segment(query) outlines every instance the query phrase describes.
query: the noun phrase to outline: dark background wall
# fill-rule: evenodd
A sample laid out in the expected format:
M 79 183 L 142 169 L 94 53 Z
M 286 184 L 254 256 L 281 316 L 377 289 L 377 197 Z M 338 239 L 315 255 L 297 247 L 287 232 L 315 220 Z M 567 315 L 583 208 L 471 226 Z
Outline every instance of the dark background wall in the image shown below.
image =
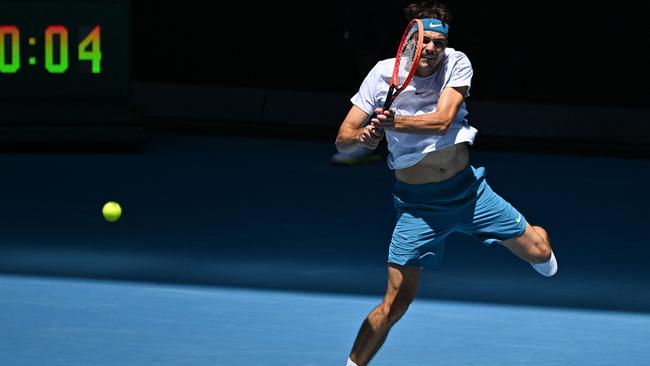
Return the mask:
M 133 1 L 133 76 L 135 80 L 340 92 L 349 94 L 354 92 L 365 73 L 378 59 L 392 57 L 406 21 L 401 10 L 408 1 L 377 0 L 373 1 L 279 2 L 260 4 L 238 2 L 211 4 L 196 0 L 171 2 Z M 648 109 L 648 63 L 646 55 L 650 50 L 647 12 L 640 3 L 613 2 L 604 4 L 565 2 L 525 2 L 505 1 L 475 2 L 447 1 L 453 16 L 450 33 L 450 46 L 463 51 L 471 58 L 475 72 L 472 98 L 479 101 L 523 102 L 635 108 Z

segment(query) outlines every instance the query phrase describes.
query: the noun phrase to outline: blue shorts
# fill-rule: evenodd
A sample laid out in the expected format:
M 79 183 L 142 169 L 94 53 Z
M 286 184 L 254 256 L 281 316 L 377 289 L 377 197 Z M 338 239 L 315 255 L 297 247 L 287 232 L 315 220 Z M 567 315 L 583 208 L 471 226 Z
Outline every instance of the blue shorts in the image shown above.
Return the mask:
M 468 234 L 488 245 L 498 241 L 514 238 L 523 234 L 526 227 L 526 220 L 515 208 L 492 190 L 485 179 L 485 169 L 469 166 L 447 181 L 418 185 L 412 185 L 395 181 L 393 196 L 397 219 L 389 250 L 388 262 L 406 266 L 422 266 L 436 268 L 440 264 L 446 237 L 455 231 Z

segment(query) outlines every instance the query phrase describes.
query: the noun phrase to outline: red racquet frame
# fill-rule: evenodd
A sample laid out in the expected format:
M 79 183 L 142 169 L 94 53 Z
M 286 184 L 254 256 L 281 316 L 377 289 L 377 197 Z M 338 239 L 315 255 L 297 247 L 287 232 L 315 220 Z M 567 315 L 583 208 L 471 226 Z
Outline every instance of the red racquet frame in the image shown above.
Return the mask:
M 423 43 L 423 25 L 421 19 L 413 19 L 408 25 L 401 39 L 395 61 L 390 87 L 386 99 L 382 108 L 385 110 L 389 109 L 395 99 L 406 87 L 410 82 L 414 75 L 421 55 Z M 418 28 L 418 38 L 415 53 L 410 71 L 402 85 L 399 85 L 399 71 L 400 63 L 405 42 L 408 40 L 411 28 L 416 24 Z

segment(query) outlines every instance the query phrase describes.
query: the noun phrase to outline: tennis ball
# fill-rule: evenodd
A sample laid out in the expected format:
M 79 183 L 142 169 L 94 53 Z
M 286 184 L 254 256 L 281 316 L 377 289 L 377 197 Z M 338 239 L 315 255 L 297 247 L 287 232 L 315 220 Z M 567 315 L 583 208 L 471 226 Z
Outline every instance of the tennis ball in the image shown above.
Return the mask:
M 102 213 L 105 219 L 110 222 L 114 222 L 118 220 L 121 216 L 122 212 L 122 209 L 119 203 L 113 201 L 109 201 L 104 204 L 104 205 L 102 209 Z

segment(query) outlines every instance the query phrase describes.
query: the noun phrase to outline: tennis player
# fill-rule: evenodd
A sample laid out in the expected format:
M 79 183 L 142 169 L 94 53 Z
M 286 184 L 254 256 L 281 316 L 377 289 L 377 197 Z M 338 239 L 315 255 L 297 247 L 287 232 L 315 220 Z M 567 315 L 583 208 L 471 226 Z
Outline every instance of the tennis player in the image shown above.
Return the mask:
M 420 1 L 409 5 L 404 9 L 408 19 L 422 19 L 424 30 L 423 50 L 414 79 L 396 99 L 389 111 L 381 110 L 388 91 L 395 59 L 380 60 L 364 79 L 359 90 L 351 99 L 353 105 L 341 124 L 336 140 L 336 146 L 339 151 L 348 151 L 359 145 L 372 149 L 376 148 L 382 139 L 386 137 L 389 151 L 388 165 L 395 173 L 393 196 L 397 219 L 388 251 L 388 285 L 384 299 L 367 317 L 360 328 L 346 365 L 364 366 L 368 364 L 384 342 L 390 329 L 405 313 L 416 295 L 423 267 L 437 268 L 440 264 L 446 237 L 454 231 L 471 235 L 486 245 L 501 244 L 528 263 L 543 276 L 554 276 L 558 267 L 546 230 L 539 226 L 531 225 L 519 211 L 492 190 L 486 180 L 484 167 L 473 167 L 469 162 L 468 144 L 473 144 L 477 130 L 468 124 L 465 99 L 469 94 L 473 72 L 472 65 L 465 54 L 447 46 L 450 15 L 445 5 Z

